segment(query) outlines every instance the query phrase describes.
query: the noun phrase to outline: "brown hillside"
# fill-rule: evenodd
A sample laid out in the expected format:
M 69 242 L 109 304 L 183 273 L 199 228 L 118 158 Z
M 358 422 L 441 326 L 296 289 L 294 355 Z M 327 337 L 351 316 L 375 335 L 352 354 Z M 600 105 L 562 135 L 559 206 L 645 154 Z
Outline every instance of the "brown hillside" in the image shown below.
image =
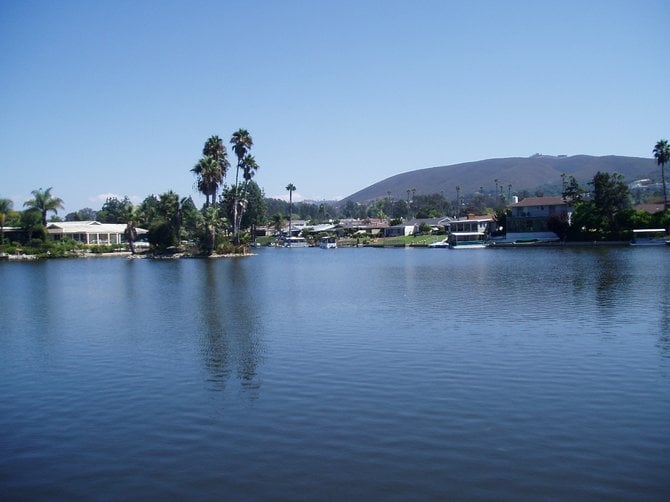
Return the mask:
M 660 171 L 654 159 L 646 158 L 615 156 L 555 156 L 535 155 L 527 158 L 510 158 L 492 159 L 416 170 L 396 175 L 376 183 L 345 198 L 344 201 L 364 202 L 388 196 L 389 191 L 392 198 L 406 198 L 408 189 L 416 189 L 416 194 L 431 194 L 443 192 L 448 198 L 454 198 L 457 184 L 461 187 L 461 195 L 466 196 L 479 191 L 481 186 L 485 193 L 494 193 L 496 178 L 506 194 L 510 183 L 512 193 L 526 190 L 532 193 L 539 189 L 548 194 L 559 194 L 562 174 L 573 176 L 584 186 L 598 171 L 622 174 L 627 182 L 643 178 L 660 179 Z

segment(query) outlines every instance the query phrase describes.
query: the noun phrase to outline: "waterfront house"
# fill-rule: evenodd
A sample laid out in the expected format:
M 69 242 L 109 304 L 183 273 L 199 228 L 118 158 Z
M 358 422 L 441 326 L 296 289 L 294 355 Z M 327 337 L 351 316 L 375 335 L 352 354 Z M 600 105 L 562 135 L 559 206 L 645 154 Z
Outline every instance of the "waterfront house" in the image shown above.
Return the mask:
M 409 236 L 414 234 L 418 232 L 418 226 L 413 223 L 404 223 L 396 225 L 390 226 L 383 229 L 383 237 L 398 237 Z
M 126 241 L 125 236 L 126 224 L 116 224 L 102 223 L 95 221 L 74 221 L 70 222 L 53 222 L 47 225 L 47 229 L 50 239 L 57 240 L 71 239 L 75 241 L 89 245 L 117 245 Z M 136 228 L 138 237 L 148 233 L 147 229 Z
M 414 235 L 419 234 L 422 228 L 429 227 L 431 232 L 437 232 L 445 230 L 447 224 L 450 220 L 444 216 L 440 218 L 422 218 L 409 220 L 397 225 L 387 227 L 383 229 L 383 237 L 394 237 Z
M 490 216 L 477 216 L 470 214 L 466 218 L 462 218 L 446 221 L 444 223 L 449 234 L 458 233 L 479 233 L 489 235 L 495 230 L 494 219 Z
M 560 195 L 551 197 L 529 197 L 510 205 L 506 223 L 506 241 L 525 240 L 555 240 L 559 237 L 549 229 L 551 219 L 569 223 L 572 213 L 569 205 Z
M 364 220 L 356 219 L 345 219 L 340 221 L 338 228 L 342 234 L 350 236 L 358 236 L 365 235 L 373 237 L 377 237 L 383 235 L 384 229 L 389 227 L 387 220 L 378 218 L 368 218 Z

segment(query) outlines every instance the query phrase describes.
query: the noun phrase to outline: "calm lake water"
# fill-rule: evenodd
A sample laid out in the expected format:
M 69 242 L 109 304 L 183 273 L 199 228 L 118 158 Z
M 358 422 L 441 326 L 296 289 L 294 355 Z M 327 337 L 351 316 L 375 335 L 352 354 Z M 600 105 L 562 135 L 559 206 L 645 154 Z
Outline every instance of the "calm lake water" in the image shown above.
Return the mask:
M 236 259 L 160 261 L 107 258 L 0 264 L 0 499 L 371 500 L 446 499 L 535 500 L 539 499 L 668 500 L 670 486 L 670 246 L 655 248 L 522 249 L 455 251 L 440 249 L 261 249 L 256 256 Z

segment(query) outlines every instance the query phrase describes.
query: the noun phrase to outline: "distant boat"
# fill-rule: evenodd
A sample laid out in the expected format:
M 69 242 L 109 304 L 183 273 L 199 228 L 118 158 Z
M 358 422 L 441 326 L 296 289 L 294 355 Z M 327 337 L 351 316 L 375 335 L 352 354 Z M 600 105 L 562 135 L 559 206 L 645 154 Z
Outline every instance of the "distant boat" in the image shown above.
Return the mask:
M 327 237 L 322 237 L 320 240 L 320 245 L 319 243 L 320 248 L 324 249 L 328 249 L 337 248 L 337 246 L 336 237 L 329 236 Z
M 487 235 L 483 232 L 453 232 L 449 234 L 448 243 L 450 249 L 482 249 L 486 247 L 487 239 Z
M 633 238 L 630 244 L 634 246 L 639 246 L 662 245 L 669 244 L 668 238 L 666 235 L 666 231 L 664 228 L 656 229 L 633 229 Z
M 295 248 L 304 247 L 308 247 L 308 245 L 304 237 L 289 237 L 284 239 L 284 247 Z

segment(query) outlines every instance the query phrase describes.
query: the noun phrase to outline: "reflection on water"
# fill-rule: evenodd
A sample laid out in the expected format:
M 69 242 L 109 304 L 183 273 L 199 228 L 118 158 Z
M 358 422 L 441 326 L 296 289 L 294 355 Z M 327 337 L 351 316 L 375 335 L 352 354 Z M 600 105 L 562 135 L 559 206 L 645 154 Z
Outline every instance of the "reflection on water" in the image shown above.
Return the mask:
M 204 338 L 202 349 L 205 365 L 211 375 L 210 381 L 216 390 L 223 390 L 227 381 L 234 372 L 249 396 L 255 398 L 260 385 L 257 375 L 260 353 L 258 333 L 262 330 L 262 319 L 257 313 L 254 297 L 255 286 L 248 281 L 249 268 L 241 258 L 225 262 L 206 260 L 203 266 L 198 268 L 195 282 L 200 284 L 197 314 L 200 329 Z
M 222 499 L 538 499 L 662 499 L 670 489 L 666 475 L 670 467 L 670 290 L 670 249 L 508 249 L 479 251 L 347 249 L 264 249 L 245 259 L 165 261 L 102 259 L 0 265 L 0 499 L 132 498 L 137 500 L 173 498 Z

